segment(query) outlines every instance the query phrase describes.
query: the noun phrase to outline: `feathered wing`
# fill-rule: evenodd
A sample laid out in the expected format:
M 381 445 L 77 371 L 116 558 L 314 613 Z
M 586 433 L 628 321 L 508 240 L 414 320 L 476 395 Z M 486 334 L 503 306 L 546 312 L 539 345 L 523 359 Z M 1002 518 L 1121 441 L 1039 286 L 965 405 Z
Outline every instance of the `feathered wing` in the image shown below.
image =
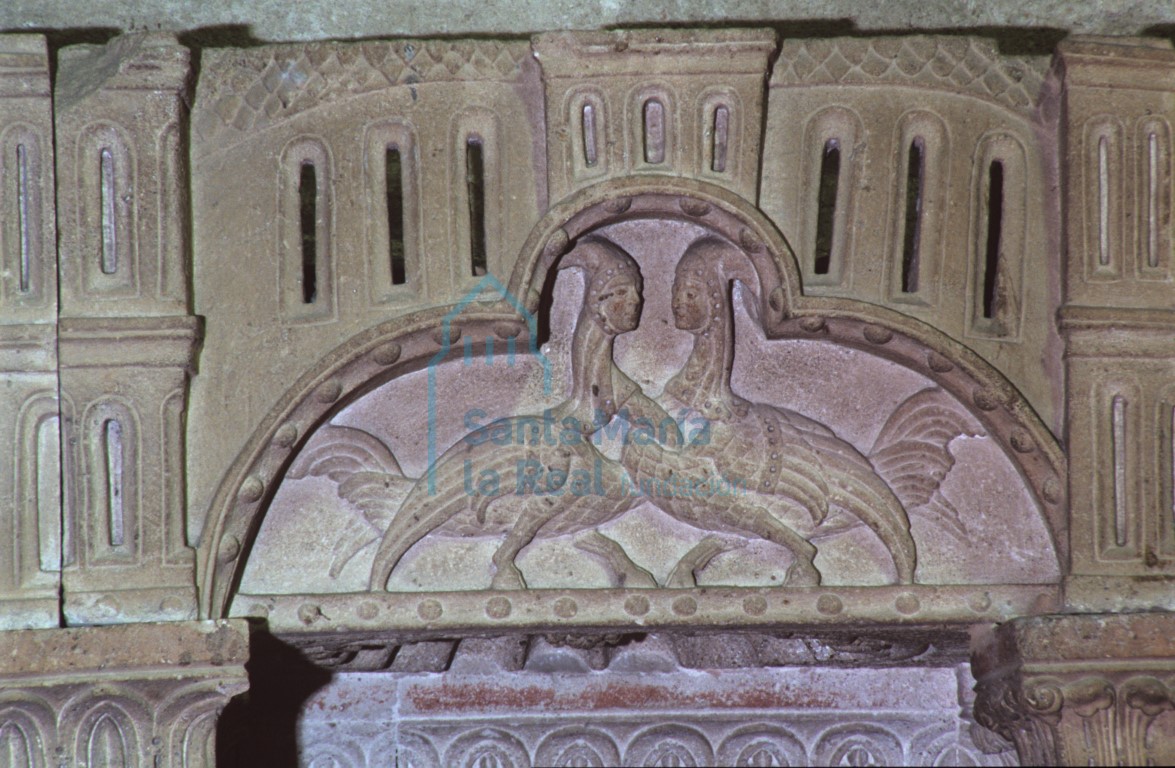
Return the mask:
M 362 514 L 346 524 L 333 544 L 330 577 L 335 578 L 359 551 L 381 536 L 385 532 L 415 481 L 404 476 L 394 455 L 380 440 L 358 428 L 329 425 L 319 430 L 314 446 L 298 456 L 287 475 L 291 480 L 312 476 L 325 476 L 337 484 L 337 495 Z
M 756 405 L 748 418 L 763 418 L 769 422 L 778 442 L 776 446 L 749 445 L 736 437 L 728 446 L 712 446 L 718 450 L 711 452 L 718 474 L 730 482 L 751 491 L 784 498 L 805 510 L 816 524 L 822 523 L 829 511 L 829 489 L 819 457 L 801 429 L 797 429 L 785 415 L 772 408 Z
M 950 396 L 937 387 L 921 390 L 902 403 L 891 415 L 880 432 L 870 453 L 872 464 L 908 510 L 917 510 L 959 538 L 966 536 L 966 525 L 955 508 L 940 491 L 940 485 L 956 462 L 949 449 L 951 441 L 960 436 L 978 437 L 986 434 L 970 415 L 960 411 Z
M 823 524 L 831 508 L 839 509 L 872 529 L 882 540 L 893 557 L 899 580 L 903 583 L 912 582 L 916 565 L 915 546 L 909 530 L 909 520 L 899 501 L 875 471 L 868 459 L 848 443 L 838 437 L 826 426 L 793 411 L 759 404 L 753 407 L 751 417 L 760 419 L 766 431 L 759 435 L 768 439 L 767 456 L 762 455 L 763 447 L 756 450 L 725 451 L 721 461 L 723 473 L 752 462 L 760 466 L 758 492 L 788 499 L 806 506 L 817 525 Z M 776 434 L 778 450 L 772 447 L 771 440 Z M 762 480 L 771 480 L 769 487 Z

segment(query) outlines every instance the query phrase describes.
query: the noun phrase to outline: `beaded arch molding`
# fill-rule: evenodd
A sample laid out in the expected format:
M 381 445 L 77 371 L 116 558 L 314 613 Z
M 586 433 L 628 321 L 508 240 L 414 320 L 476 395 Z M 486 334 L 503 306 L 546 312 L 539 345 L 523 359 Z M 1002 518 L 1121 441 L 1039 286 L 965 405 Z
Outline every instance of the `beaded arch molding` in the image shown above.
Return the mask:
M 1068 560 L 1065 459 L 1059 443 L 1019 391 L 1000 372 L 969 349 L 928 324 L 893 310 L 855 300 L 804 295 L 794 252 L 772 222 L 752 203 L 725 189 L 698 180 L 648 176 L 607 181 L 579 191 L 549 209 L 528 236 L 507 286 L 530 313 L 537 310 L 547 273 L 578 238 L 604 226 L 626 220 L 673 218 L 697 224 L 733 243 L 748 256 L 760 280 L 759 318 L 767 339 L 814 339 L 855 348 L 919 372 L 953 396 L 981 422 L 1011 461 L 1044 512 L 1045 523 L 1060 563 Z M 200 551 L 200 611 L 203 618 L 226 618 L 257 533 L 285 473 L 310 436 L 345 406 L 392 378 L 423 368 L 441 347 L 468 334 L 473 338 L 525 339 L 528 326 L 514 307 L 502 301 L 466 310 L 445 336 L 442 322 L 450 307 L 433 308 L 393 319 L 349 338 L 302 375 L 254 430 L 246 446 L 219 484 Z

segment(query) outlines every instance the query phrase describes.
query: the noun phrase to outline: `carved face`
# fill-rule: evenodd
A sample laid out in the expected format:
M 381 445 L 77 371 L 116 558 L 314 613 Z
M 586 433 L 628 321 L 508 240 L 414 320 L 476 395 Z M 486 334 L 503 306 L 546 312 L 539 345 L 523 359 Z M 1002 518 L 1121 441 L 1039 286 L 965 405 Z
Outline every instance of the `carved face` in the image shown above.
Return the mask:
M 619 275 L 606 283 L 596 298 L 597 304 L 597 314 L 607 332 L 614 335 L 634 330 L 638 325 L 642 309 L 641 280 L 628 275 Z
M 700 279 L 687 275 L 678 274 L 674 281 L 672 299 L 672 307 L 676 328 L 696 333 L 704 331 L 709 327 L 711 315 L 708 303 L 709 289 Z

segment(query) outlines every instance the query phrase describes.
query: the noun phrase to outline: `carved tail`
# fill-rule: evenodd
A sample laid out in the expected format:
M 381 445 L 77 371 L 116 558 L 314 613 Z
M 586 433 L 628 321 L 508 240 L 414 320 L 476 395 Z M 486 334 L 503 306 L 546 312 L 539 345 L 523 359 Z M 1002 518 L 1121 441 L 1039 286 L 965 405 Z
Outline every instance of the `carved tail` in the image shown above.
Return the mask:
M 916 566 L 916 551 L 907 514 L 900 500 L 875 470 L 870 461 L 851 445 L 838 437 L 825 426 L 795 413 L 775 410 L 779 420 L 791 429 L 794 442 L 803 444 L 815 454 L 804 463 L 810 468 L 820 468 L 819 476 L 827 486 L 828 503 L 841 509 L 862 522 L 880 538 L 892 556 L 900 583 L 913 583 Z
M 314 436 L 313 445 L 301 452 L 286 475 L 293 480 L 309 476 L 327 476 L 336 483 L 341 483 L 354 473 L 364 471 L 403 476 L 400 467 L 392 452 L 377 438 L 362 430 L 350 427 L 327 425 L 318 430 Z
M 828 466 L 833 477 L 829 478 L 830 492 L 834 504 L 859 519 L 875 532 L 886 546 L 894 561 L 899 583 L 908 584 L 913 583 L 916 566 L 916 547 L 910 532 L 909 519 L 900 501 L 880 477 L 870 471 L 869 475 L 838 473 Z
M 369 584 L 371 590 L 384 590 L 394 568 L 409 549 L 428 534 L 470 506 L 474 499 L 465 492 L 461 464 L 456 464 L 455 484 L 453 474 L 454 462 L 436 467 L 435 473 L 435 492 L 430 492 L 430 479 L 427 474 L 418 480 L 394 517 L 391 524 L 382 537 L 374 557 Z
M 369 584 L 370 589 L 384 589 L 394 568 L 413 545 L 460 513 L 471 508 L 477 511 L 477 523 L 484 523 L 486 509 L 497 499 L 506 495 L 555 490 L 546 485 L 558 472 L 566 479 L 574 447 L 559 445 L 554 446 L 513 442 L 507 445 L 500 445 L 488 440 L 474 444 L 462 439 L 438 459 L 430 477 L 429 471 L 417 481 L 384 534 L 374 558 Z M 487 475 L 497 479 L 496 488 L 479 488 L 478 478 Z
M 335 579 L 359 551 L 380 537 L 389 526 L 396 512 L 414 481 L 404 476 L 393 454 L 379 439 L 358 428 L 328 425 L 317 432 L 311 445 L 299 454 L 286 476 L 290 479 L 326 476 L 336 484 L 337 495 L 362 514 L 351 518 L 343 527 L 333 545 L 329 575 Z
M 912 395 L 896 409 L 881 430 L 870 454 L 873 465 L 908 510 L 917 508 L 954 535 L 961 537 L 966 535 L 966 526 L 953 505 L 940 492 L 940 486 L 953 466 L 955 460 L 949 449 L 950 442 L 960 436 L 981 436 L 985 434 L 970 416 L 959 411 L 952 398 L 941 389 L 929 388 Z

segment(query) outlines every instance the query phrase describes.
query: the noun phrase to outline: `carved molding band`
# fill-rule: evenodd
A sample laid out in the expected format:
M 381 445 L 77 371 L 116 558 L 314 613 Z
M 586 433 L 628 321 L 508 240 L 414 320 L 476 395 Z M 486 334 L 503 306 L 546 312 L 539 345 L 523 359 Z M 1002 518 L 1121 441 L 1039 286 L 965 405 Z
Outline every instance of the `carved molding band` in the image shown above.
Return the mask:
M 221 621 L 116 627 L 0 632 L 0 726 L 0 759 L 10 759 L 12 766 L 86 765 L 143 768 L 165 765 L 180 768 L 213 768 L 217 719 L 228 700 L 249 687 L 244 667 L 249 651 L 248 629 L 242 621 Z

